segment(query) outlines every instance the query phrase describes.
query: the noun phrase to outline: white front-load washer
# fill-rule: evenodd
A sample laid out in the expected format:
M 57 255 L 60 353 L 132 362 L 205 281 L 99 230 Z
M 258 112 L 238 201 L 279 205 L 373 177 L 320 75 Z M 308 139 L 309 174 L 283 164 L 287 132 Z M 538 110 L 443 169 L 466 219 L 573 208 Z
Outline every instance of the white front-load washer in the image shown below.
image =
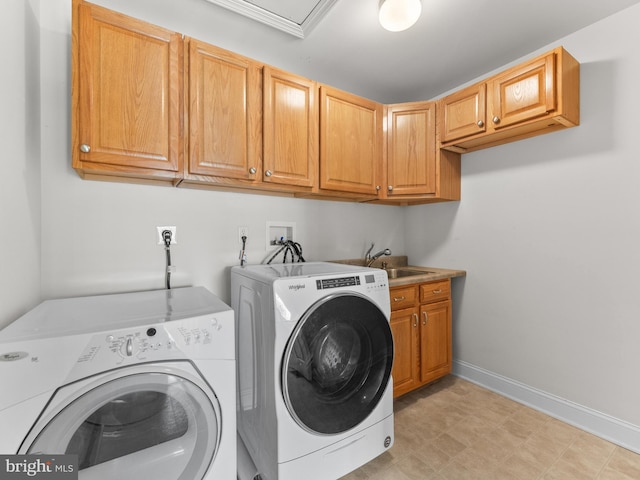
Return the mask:
M 384 270 L 322 262 L 232 267 L 232 307 L 236 315 L 238 383 L 238 432 L 263 480 L 330 480 L 338 478 L 368 462 L 392 446 L 394 434 L 391 368 L 393 359 L 393 340 L 389 324 L 390 310 L 387 274 Z
M 158 480 L 236 480 L 236 396 L 234 315 L 231 308 L 201 286 L 166 290 L 95 296 L 45 301 L 33 310 L 0 331 L 0 454 L 19 454 L 76 455 L 80 480 L 100 479 L 136 480 L 147 478 Z

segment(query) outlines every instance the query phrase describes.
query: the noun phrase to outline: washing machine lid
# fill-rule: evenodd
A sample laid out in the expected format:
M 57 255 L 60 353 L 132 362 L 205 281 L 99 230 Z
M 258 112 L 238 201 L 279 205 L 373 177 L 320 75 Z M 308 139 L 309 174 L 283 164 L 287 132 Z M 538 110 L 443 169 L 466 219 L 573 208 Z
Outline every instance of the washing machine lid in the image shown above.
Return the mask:
M 282 361 L 281 380 L 285 403 L 294 420 L 307 431 L 320 434 L 338 434 L 354 428 L 368 417 L 377 406 L 389 384 L 393 359 L 393 341 L 388 319 L 378 307 L 366 297 L 353 293 L 337 293 L 323 298 L 310 307 L 297 324 L 287 344 Z
M 177 368 L 146 366 L 126 369 L 93 382 L 83 382 L 83 386 L 70 385 L 59 390 L 51 399 L 54 406 L 58 399 L 66 399 L 45 413 L 23 442 L 19 453 L 38 454 L 73 454 L 78 456 L 78 468 L 83 479 L 101 479 L 138 480 L 142 478 L 153 478 L 157 480 L 199 480 L 204 478 L 217 453 L 221 436 L 221 412 L 216 397 L 207 385 L 189 371 L 195 371 L 188 362 Z
M 44 302 L 0 331 L 0 343 L 4 343 L 41 338 L 57 337 L 155 324 L 227 311 L 231 308 L 202 286 L 182 288 L 70 298 L 50 300 Z

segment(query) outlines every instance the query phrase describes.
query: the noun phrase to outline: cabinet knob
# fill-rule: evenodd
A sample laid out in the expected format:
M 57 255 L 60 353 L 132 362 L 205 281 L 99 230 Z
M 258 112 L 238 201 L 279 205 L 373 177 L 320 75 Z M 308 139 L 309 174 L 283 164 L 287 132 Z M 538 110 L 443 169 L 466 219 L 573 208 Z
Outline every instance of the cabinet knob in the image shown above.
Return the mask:
M 427 324 L 428 320 L 428 313 L 426 312 L 422 312 L 423 316 L 423 320 L 422 324 L 425 325 Z
M 478 120 L 477 125 L 478 127 L 482 128 L 484 126 L 484 122 L 482 120 Z
M 494 116 L 492 120 L 494 124 L 496 124 L 500 123 L 500 118 L 498 116 Z
M 256 169 L 255 167 L 251 167 L 249 170 L 250 175 L 251 174 L 255 174 L 257 170 Z
M 271 177 L 272 176 L 272 172 L 270 170 L 266 170 L 265 172 L 265 176 L 267 177 Z
M 380 191 L 381 188 L 380 185 L 376 185 L 376 191 Z
M 81 144 L 80 147 L 81 152 L 85 153 L 89 153 L 91 149 L 90 145 L 86 144 Z
M 393 186 L 391 185 L 390 184 L 387 188 L 387 189 L 389 192 L 393 191 Z
M 413 327 L 416 328 L 418 327 L 418 321 L 419 323 L 418 316 L 418 315 L 414 313 L 413 315 L 414 319 Z

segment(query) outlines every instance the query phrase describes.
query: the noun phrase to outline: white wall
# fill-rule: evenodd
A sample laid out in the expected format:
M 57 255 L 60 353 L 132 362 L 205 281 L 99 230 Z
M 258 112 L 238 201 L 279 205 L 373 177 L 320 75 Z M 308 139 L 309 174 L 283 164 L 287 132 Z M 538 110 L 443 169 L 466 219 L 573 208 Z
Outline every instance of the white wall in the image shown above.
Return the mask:
M 409 209 L 407 215 L 407 249 L 410 259 L 417 263 L 467 269 L 468 275 L 454 289 L 458 296 L 454 311 L 454 355 L 458 360 L 640 427 L 640 384 L 637 370 L 640 363 L 640 300 L 638 276 L 640 269 L 640 167 L 637 150 L 640 104 L 640 51 L 640 6 L 636 6 L 558 41 L 581 62 L 581 123 L 580 127 L 462 156 L 462 202 Z
M 239 263 L 238 226 L 249 226 L 249 263 L 260 263 L 266 256 L 266 221 L 294 222 L 306 261 L 358 257 L 364 254 L 367 242 L 375 241 L 377 245 L 404 253 L 404 210 L 400 207 L 363 205 L 351 203 L 296 199 L 268 196 L 89 181 L 81 180 L 70 166 L 70 0 L 42 1 L 42 114 L 43 118 L 42 147 L 42 293 L 44 298 L 164 287 L 164 249 L 156 244 L 156 225 L 176 225 L 178 244 L 172 248 L 172 262 L 177 269 L 172 278 L 172 286 L 193 284 L 207 287 L 228 302 L 229 267 Z M 165 4 L 164 20 L 180 24 L 181 32 L 195 36 L 187 21 L 195 15 L 194 10 L 175 7 L 175 2 L 154 3 L 154 9 L 142 0 L 132 6 L 146 5 L 146 12 L 158 15 Z M 207 31 L 200 31 L 197 38 L 215 43 Z M 203 5 L 212 10 L 207 2 L 191 2 L 194 8 Z M 154 22 L 164 25 L 161 17 Z
M 0 144 L 2 148 L 2 185 L 0 189 L 0 226 L 2 230 L 0 237 L 0 327 L 38 304 L 40 296 L 40 178 L 39 48 L 38 1 L 5 0 L 2 5 L 3 12 L 0 18 L 0 55 L 3 67 L 0 77 L 0 101 L 2 108 L 0 119 Z

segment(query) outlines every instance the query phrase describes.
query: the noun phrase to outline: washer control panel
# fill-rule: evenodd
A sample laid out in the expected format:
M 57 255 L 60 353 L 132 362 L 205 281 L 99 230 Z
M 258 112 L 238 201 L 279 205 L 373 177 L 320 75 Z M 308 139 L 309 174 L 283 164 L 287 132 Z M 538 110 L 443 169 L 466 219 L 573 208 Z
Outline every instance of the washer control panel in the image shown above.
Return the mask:
M 315 280 L 315 286 L 317 290 L 327 290 L 353 287 L 353 289 L 357 289 L 361 288 L 367 291 L 381 290 L 388 289 L 388 285 L 387 274 L 383 270 L 377 271 L 372 270 L 371 273 L 359 273 L 352 275 L 320 278 Z
M 387 292 L 389 287 L 388 282 L 388 277 L 386 271 L 381 270 L 379 271 L 375 271 L 372 273 L 367 273 L 363 275 L 365 290 L 368 292 L 378 291 Z

